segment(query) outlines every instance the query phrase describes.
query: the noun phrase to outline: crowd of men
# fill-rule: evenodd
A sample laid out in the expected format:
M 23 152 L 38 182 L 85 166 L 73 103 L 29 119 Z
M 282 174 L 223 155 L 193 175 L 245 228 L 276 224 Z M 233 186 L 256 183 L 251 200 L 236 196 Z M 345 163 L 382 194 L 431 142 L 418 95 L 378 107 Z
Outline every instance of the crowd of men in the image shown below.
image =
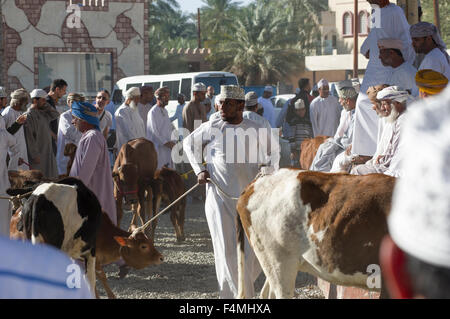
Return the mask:
M 270 98 L 274 91 L 268 85 L 260 97 L 254 92 L 245 93 L 241 87 L 230 85 L 221 86 L 220 94 L 215 95 L 214 88 L 201 83 L 194 83 L 190 102 L 183 94 L 178 94 L 178 103 L 175 114 L 170 118 L 167 109 L 170 94 L 169 87 L 160 87 L 155 92 L 151 86 L 132 87 L 123 92 L 124 102 L 116 109 L 106 89 L 100 89 L 92 104 L 85 101 L 85 97 L 75 92 L 67 94 L 68 111 L 61 114 L 55 108 L 68 89 L 68 84 L 62 79 L 53 80 L 48 92 L 38 88 L 29 92 L 23 89 L 12 92 L 8 108 L 5 89 L 0 88 L 0 153 L 0 195 L 9 187 L 8 170 L 38 169 L 48 178 L 56 178 L 63 175 L 78 177 L 96 194 L 102 207 L 113 223 L 117 223 L 111 168 L 113 158 L 109 152 L 111 148 L 119 149 L 130 140 L 143 137 L 153 142 L 158 156 L 158 169 L 165 165 L 174 169 L 173 148 L 182 140 L 184 150 L 200 184 L 207 184 L 205 211 L 212 239 L 220 298 L 235 298 L 238 286 L 236 240 L 235 235 L 236 199 L 261 170 L 266 174 L 279 169 L 280 153 L 278 138 L 271 129 L 281 127 L 281 135 L 290 140 L 292 166 L 298 166 L 302 143 L 305 139 L 320 136 L 330 137 L 319 147 L 310 169 L 325 172 L 344 172 L 357 175 L 380 173 L 402 178 L 406 176 L 402 162 L 406 162 L 402 135 L 406 116 L 415 101 L 439 94 L 447 86 L 450 75 L 450 58 L 435 26 L 424 21 L 409 27 L 402 9 L 384 0 L 368 1 L 381 7 L 381 28 L 373 28 L 360 50 L 370 60 L 362 84 L 358 79 L 342 80 L 332 87 L 326 79 L 322 79 L 315 85 L 319 95 L 310 94 L 311 86 L 308 79 L 301 79 L 294 98 L 287 101 L 277 118 Z M 253 283 L 261 272 L 258 261 L 247 243 L 246 268 L 246 290 L 249 297 L 254 294 Z M 2 213 L 0 217 L 0 235 L 8 236 L 10 215 Z M 70 142 L 78 147 L 70 169 L 64 148 Z M 258 155 L 254 157 L 253 146 L 236 137 L 243 131 L 257 144 Z M 229 138 L 236 142 L 238 151 L 229 156 Z M 0 200 L 0 212 L 8 210 L 8 200 Z M 264 128 L 269 134 L 262 136 L 256 132 Z M 412 245 L 402 245 L 411 254 Z M 173 121 L 178 125 L 178 133 L 174 133 Z M 216 135 L 217 131 L 224 133 L 219 139 Z M 246 160 L 239 161 L 239 155 Z

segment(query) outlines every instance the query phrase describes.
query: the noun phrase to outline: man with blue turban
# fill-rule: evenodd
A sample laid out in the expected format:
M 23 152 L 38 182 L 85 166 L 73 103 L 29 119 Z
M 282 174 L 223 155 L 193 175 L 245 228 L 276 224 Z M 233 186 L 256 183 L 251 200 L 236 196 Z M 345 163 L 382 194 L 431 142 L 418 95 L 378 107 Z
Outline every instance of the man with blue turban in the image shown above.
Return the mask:
M 97 109 L 92 104 L 85 102 L 79 102 L 73 101 L 72 108 L 73 124 L 82 134 L 75 156 L 73 164 L 70 172 L 70 176 L 76 177 L 83 181 L 86 186 L 93 191 L 102 206 L 102 210 L 106 213 L 114 224 L 117 225 L 116 207 L 113 192 L 113 184 L 110 161 L 106 141 L 99 127 L 99 120 L 97 116 Z

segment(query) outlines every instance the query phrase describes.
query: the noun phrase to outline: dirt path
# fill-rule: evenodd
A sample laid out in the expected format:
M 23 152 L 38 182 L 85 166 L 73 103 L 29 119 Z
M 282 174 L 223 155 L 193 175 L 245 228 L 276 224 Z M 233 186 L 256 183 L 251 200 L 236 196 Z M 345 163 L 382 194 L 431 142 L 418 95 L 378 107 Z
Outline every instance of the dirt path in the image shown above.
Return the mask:
M 149 299 L 218 299 L 218 291 L 214 265 L 213 249 L 204 211 L 204 204 L 196 199 L 187 205 L 185 227 L 186 241 L 182 243 L 177 243 L 173 227 L 168 214 L 161 216 L 158 223 L 155 245 L 164 256 L 165 260 L 163 264 L 140 270 L 132 269 L 125 279 L 118 279 L 118 266 L 112 265 L 104 267 L 111 288 L 118 298 Z M 315 280 L 311 276 L 300 274 L 297 277 L 295 298 L 301 299 L 310 298 L 323 298 L 322 292 L 314 285 Z M 131 213 L 125 213 L 122 224 L 122 228 L 126 229 L 131 219 Z M 260 291 L 264 283 L 264 273 L 258 279 L 255 285 L 256 291 Z M 106 294 L 99 283 L 99 293 L 102 298 L 106 298 Z

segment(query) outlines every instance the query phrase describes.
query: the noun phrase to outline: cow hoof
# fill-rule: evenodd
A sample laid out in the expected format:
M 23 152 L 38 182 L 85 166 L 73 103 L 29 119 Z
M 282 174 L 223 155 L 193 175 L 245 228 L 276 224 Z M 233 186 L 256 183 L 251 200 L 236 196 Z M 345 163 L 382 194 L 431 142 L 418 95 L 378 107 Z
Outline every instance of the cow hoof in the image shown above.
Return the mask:
M 123 265 L 119 267 L 119 279 L 124 279 L 126 277 L 130 270 L 130 266 L 129 268 L 127 265 Z

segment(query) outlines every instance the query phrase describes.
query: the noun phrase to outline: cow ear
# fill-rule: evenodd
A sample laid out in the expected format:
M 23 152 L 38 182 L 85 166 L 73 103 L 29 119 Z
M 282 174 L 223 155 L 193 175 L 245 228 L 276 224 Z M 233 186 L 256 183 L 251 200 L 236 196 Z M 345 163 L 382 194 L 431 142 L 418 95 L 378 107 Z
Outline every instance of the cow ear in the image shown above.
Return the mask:
M 119 245 L 123 247 L 127 246 L 127 238 L 125 237 L 118 236 L 114 236 L 114 238 Z

